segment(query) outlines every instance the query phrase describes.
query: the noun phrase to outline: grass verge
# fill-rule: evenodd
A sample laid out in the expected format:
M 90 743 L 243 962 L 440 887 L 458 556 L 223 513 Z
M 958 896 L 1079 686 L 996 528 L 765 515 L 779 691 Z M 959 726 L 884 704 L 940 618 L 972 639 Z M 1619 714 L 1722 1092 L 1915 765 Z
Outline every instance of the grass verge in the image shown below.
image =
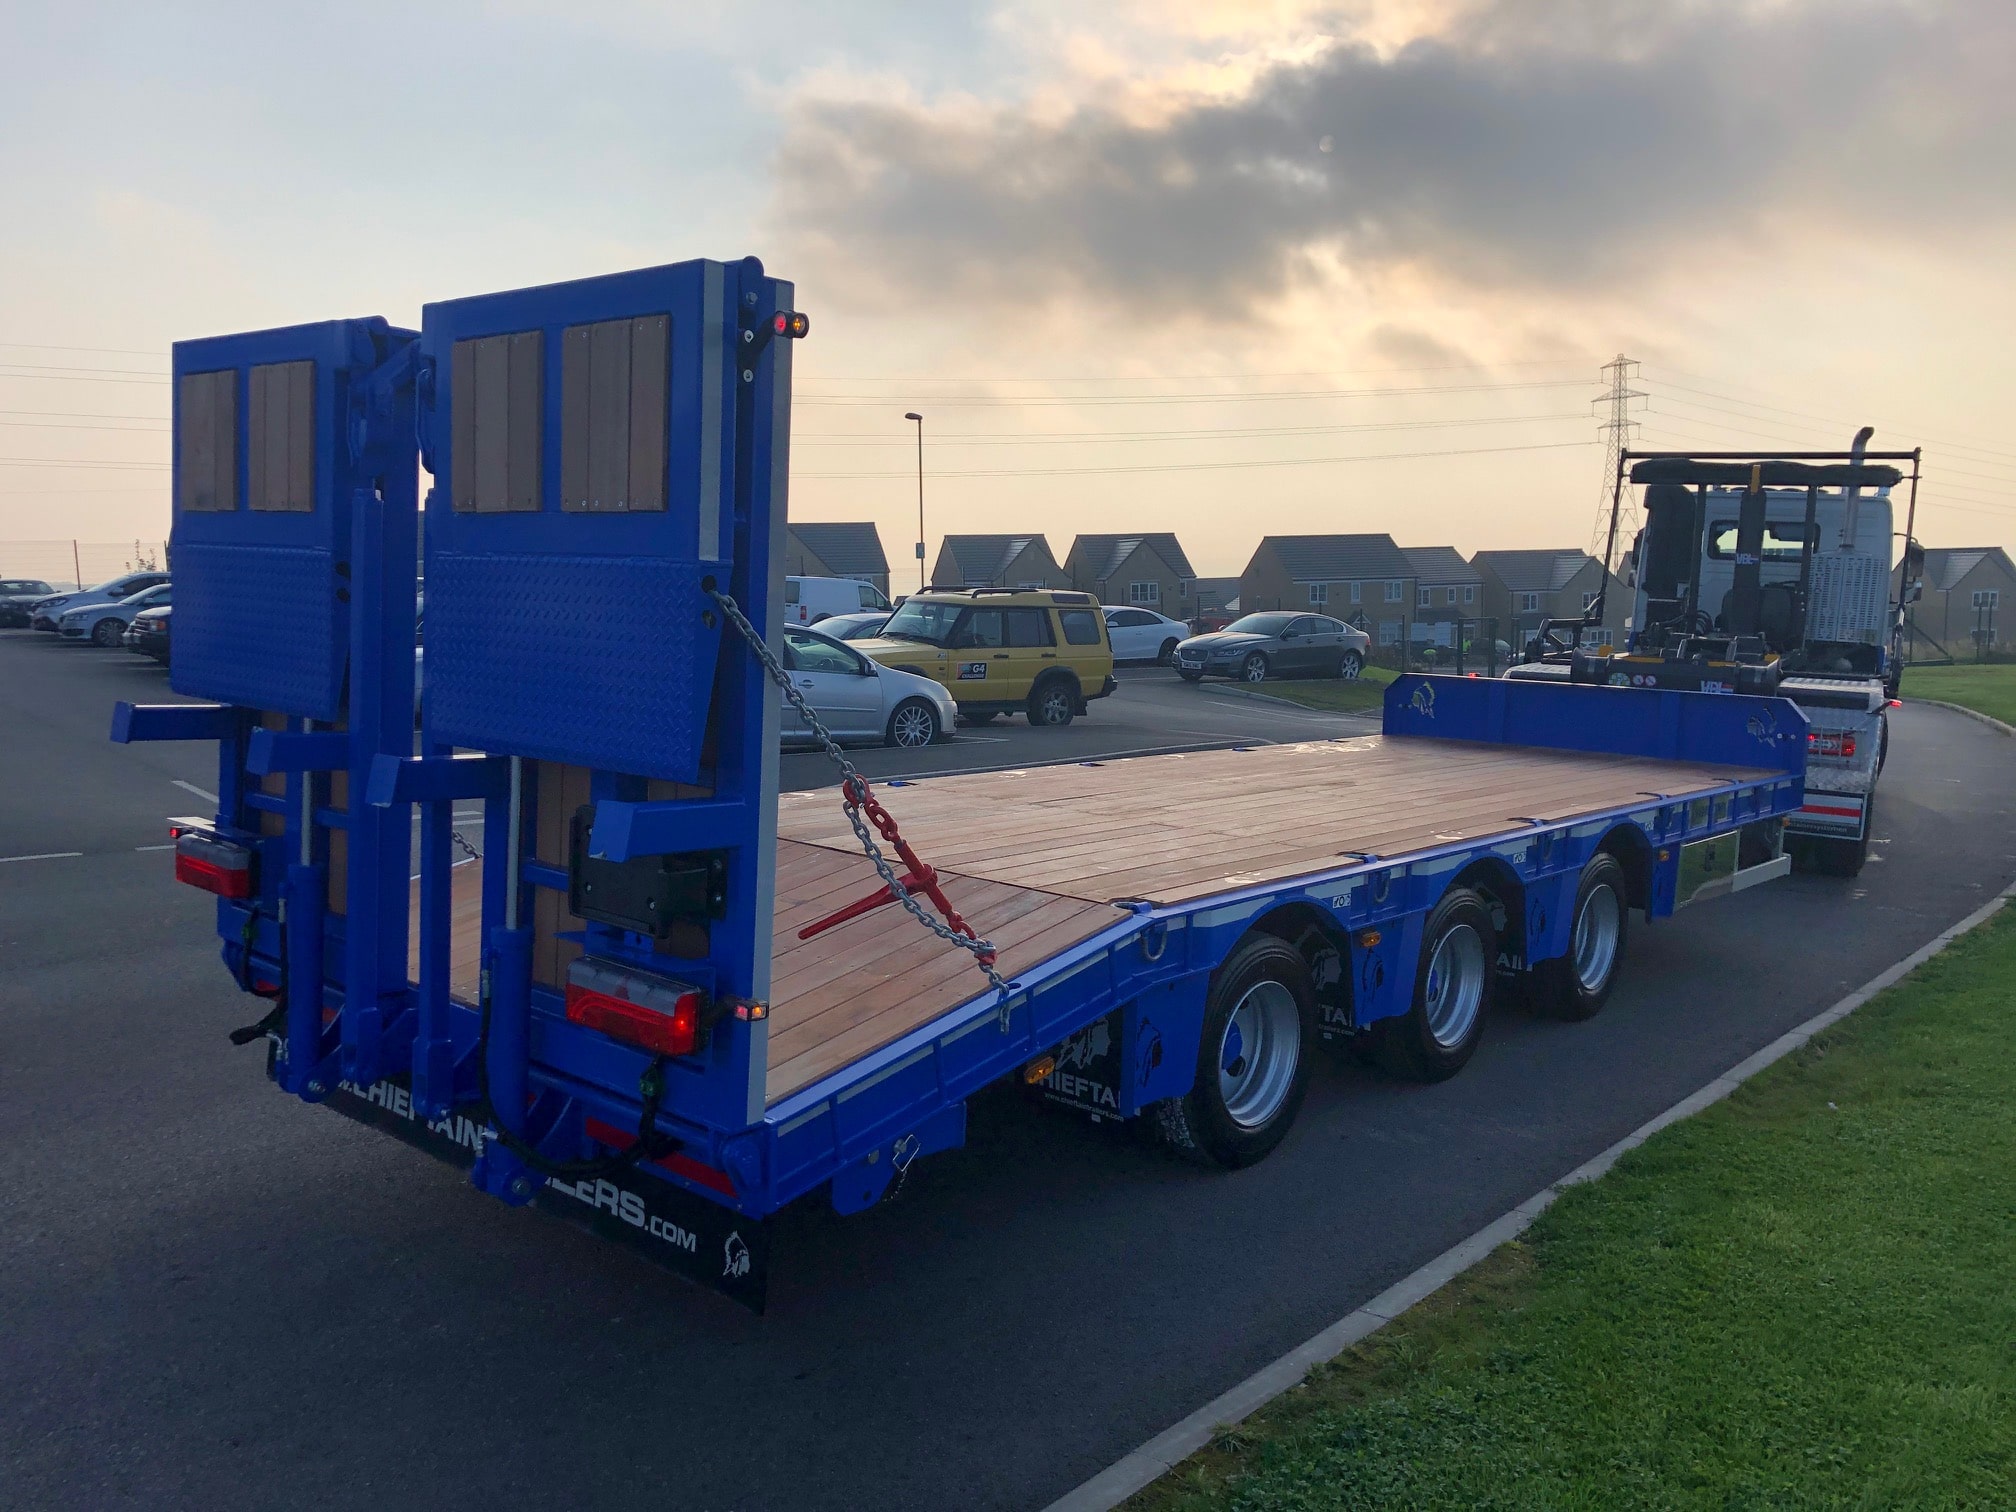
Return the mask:
M 1961 705 L 2012 725 L 2016 725 L 2016 664 L 1989 663 L 1946 667 L 1907 667 L 1900 688 L 1905 697 L 1932 699 Z
M 1397 674 L 1384 668 L 1365 667 L 1357 680 L 1330 679 L 1270 681 L 1253 691 L 1313 708 L 1329 711 L 1360 711 L 1381 709 L 1386 686 L 1394 680 Z
M 1567 1191 L 1527 1234 L 1137 1495 L 1129 1512 L 1305 1512 L 1343 1508 L 2016 1507 L 2016 908 L 2009 909 L 1711 1110 L 1659 1133 L 1597 1182 Z

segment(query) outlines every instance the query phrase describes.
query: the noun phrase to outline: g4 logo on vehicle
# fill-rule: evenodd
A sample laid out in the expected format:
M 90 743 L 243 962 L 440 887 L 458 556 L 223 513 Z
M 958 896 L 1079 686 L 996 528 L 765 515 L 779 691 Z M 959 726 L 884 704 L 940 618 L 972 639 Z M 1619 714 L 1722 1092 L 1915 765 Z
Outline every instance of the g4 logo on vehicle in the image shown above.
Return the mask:
M 957 680 L 985 680 L 988 675 L 988 665 L 986 661 L 959 662 L 957 670 Z

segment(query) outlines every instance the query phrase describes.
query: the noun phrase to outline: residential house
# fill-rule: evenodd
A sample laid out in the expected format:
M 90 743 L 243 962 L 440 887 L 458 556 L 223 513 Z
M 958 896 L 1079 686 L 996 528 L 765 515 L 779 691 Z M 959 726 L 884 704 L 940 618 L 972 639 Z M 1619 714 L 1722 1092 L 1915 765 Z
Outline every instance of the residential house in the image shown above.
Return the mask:
M 1399 645 L 1405 624 L 1413 617 L 1416 587 L 1414 566 L 1388 534 L 1270 536 L 1263 538 L 1239 580 L 1239 603 L 1242 614 L 1277 609 L 1308 609 L 1348 621 L 1371 633 L 1375 647 Z
M 1071 582 L 1042 535 L 945 535 L 931 577 L 932 587 L 1070 588 Z
M 1481 575 L 1481 614 L 1499 620 L 1498 638 L 1509 642 L 1516 652 L 1538 632 L 1543 620 L 1568 620 L 1584 615 L 1594 603 L 1606 578 L 1600 561 L 1579 548 L 1488 550 L 1475 553 L 1470 561 Z M 1585 635 L 1585 643 L 1621 642 L 1621 626 L 1630 609 L 1630 590 L 1613 576 L 1605 603 L 1604 627 Z
M 1198 612 L 1194 572 L 1174 533 L 1078 535 L 1063 564 L 1073 587 L 1093 594 L 1102 604 L 1139 606 L 1187 621 Z
M 1983 641 L 1991 649 L 2016 644 L 2016 567 L 2003 547 L 1928 548 L 1925 550 L 1921 598 L 1909 607 L 1905 627 L 1907 660 L 1940 656 L 1968 657 Z M 1892 595 L 1894 599 L 1898 573 L 1892 572 Z
M 785 571 L 788 575 L 848 578 L 871 583 L 886 596 L 890 593 L 890 569 L 874 522 L 792 523 L 786 528 Z
M 1414 572 L 1415 586 L 1412 639 L 1442 646 L 1454 646 L 1458 621 L 1478 619 L 1484 612 L 1480 605 L 1483 575 L 1452 546 L 1401 548 Z

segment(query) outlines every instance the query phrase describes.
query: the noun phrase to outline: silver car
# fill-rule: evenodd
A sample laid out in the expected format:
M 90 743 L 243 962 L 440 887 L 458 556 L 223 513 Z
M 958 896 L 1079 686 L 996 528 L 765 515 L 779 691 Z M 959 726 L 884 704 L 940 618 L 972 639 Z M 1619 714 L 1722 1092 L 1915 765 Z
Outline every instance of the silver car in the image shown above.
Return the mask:
M 805 628 L 787 627 L 783 632 L 784 664 L 793 684 L 837 741 L 876 739 L 890 746 L 920 748 L 947 737 L 955 724 L 956 707 L 949 691 L 932 679 L 878 665 L 838 641 Z M 810 729 L 785 699 L 782 739 L 787 743 L 803 743 L 815 739 Z
M 1181 678 L 1195 682 L 1208 674 L 1226 676 L 1253 684 L 1271 677 L 1338 677 L 1355 680 L 1364 667 L 1371 639 L 1365 632 L 1327 616 L 1283 611 L 1248 614 L 1220 631 L 1189 638 L 1178 645 L 1174 661 Z

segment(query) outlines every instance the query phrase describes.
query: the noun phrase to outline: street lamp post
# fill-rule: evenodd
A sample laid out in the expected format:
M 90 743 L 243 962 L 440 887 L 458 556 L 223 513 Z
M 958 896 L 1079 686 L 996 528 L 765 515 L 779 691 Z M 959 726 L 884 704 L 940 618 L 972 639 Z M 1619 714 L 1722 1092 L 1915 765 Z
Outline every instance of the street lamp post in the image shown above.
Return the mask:
M 922 448 L 922 414 L 915 412 L 906 412 L 905 419 L 916 423 L 918 499 L 919 523 L 915 550 L 919 574 L 919 591 L 926 589 L 923 455 Z

